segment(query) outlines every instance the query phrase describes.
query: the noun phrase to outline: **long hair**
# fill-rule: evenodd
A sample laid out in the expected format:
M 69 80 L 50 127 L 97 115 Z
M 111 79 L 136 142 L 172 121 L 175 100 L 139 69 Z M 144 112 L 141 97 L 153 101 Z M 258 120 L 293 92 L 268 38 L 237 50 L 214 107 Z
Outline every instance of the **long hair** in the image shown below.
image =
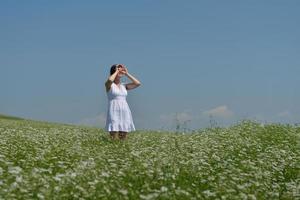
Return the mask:
M 116 72 L 117 68 L 119 65 L 120 64 L 115 64 L 111 66 L 110 71 L 110 75 L 114 74 Z

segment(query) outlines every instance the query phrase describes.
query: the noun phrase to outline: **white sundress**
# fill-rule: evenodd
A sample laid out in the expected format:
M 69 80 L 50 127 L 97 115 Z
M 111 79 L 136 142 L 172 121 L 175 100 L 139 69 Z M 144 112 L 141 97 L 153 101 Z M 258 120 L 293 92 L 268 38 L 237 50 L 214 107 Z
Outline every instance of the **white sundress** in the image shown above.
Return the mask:
M 120 87 L 118 86 L 114 83 L 113 82 L 110 89 L 107 93 L 108 99 L 108 108 L 106 122 L 106 130 L 109 132 L 113 131 L 117 131 L 128 132 L 135 131 L 135 127 L 133 122 L 132 115 L 130 109 L 126 100 L 127 92 L 127 90 L 123 82 L 120 85 Z

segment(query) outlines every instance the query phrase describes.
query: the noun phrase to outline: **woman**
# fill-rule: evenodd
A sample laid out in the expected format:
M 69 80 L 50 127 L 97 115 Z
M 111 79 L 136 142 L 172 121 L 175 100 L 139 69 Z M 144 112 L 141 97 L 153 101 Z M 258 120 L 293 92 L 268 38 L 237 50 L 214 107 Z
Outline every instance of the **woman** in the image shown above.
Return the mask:
M 106 123 L 106 129 L 110 134 L 112 139 L 126 139 L 127 133 L 136 130 L 132 119 L 132 115 L 129 107 L 126 100 L 127 90 L 131 90 L 141 85 L 140 81 L 130 74 L 129 74 L 127 69 L 124 65 L 116 64 L 111 67 L 110 71 L 110 75 L 108 79 L 105 83 L 106 90 L 108 98 L 108 109 Z M 133 82 L 125 84 L 121 82 L 121 78 L 126 76 Z

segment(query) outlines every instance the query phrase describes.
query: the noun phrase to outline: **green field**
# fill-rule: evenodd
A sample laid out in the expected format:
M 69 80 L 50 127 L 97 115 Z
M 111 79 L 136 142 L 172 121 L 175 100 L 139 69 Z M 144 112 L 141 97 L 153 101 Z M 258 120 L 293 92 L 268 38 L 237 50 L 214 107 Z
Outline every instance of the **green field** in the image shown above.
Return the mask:
M 227 128 L 202 129 L 192 134 L 184 134 L 162 132 L 140 131 L 131 133 L 126 141 L 113 141 L 109 139 L 107 134 L 101 129 L 33 121 L 1 116 L 0 121 L 0 199 L 146 199 L 251 199 L 300 199 L 300 177 L 299 172 L 300 162 L 300 127 L 295 125 L 283 125 L 275 124 L 263 125 L 254 122 L 246 121 Z

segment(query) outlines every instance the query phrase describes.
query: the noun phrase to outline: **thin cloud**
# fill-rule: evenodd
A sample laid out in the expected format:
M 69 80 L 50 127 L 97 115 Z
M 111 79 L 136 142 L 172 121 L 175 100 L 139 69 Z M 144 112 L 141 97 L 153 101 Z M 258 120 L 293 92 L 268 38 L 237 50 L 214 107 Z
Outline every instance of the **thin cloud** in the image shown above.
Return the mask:
M 234 112 L 227 107 L 226 105 L 223 105 L 203 112 L 202 114 L 206 116 L 210 116 L 223 118 L 225 119 L 230 118 L 234 116 Z

